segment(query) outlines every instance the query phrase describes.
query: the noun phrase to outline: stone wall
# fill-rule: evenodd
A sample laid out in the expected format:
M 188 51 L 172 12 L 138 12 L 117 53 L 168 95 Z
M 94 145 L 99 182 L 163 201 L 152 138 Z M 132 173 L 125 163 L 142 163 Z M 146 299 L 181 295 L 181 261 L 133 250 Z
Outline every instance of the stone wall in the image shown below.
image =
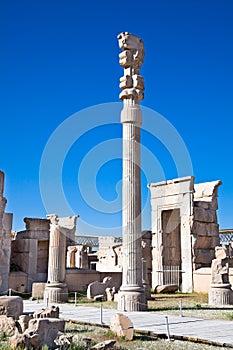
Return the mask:
M 206 267 L 210 266 L 212 261 L 215 257 L 215 247 L 220 245 L 219 232 L 219 227 L 217 219 L 218 199 L 218 188 L 221 184 L 221 181 L 213 181 L 194 185 L 194 203 L 193 201 L 194 208 L 193 215 L 192 238 L 193 260 L 193 266 L 194 270 L 202 267 Z
M 66 271 L 66 277 L 65 281 L 67 285 L 69 292 L 80 291 L 86 291 L 89 284 L 95 281 L 97 281 L 101 282 L 104 278 L 104 277 L 111 276 L 112 278 L 110 285 L 111 287 L 116 286 L 114 287 L 119 288 L 121 284 L 121 275 L 123 275 L 119 272 L 103 273 L 97 271 L 91 270 L 85 270 L 69 269 L 67 270 Z
M 214 257 L 214 248 L 219 245 L 219 228 L 217 219 L 218 199 L 218 188 L 221 184 L 221 180 L 194 185 L 194 178 L 193 176 L 156 183 L 150 184 L 152 213 L 152 287 L 154 288 L 160 284 L 167 284 L 162 280 L 165 280 L 164 266 L 177 266 L 181 270 L 178 282 L 180 289 L 184 292 L 190 292 L 194 289 L 193 282 L 193 271 L 199 268 L 211 266 L 211 262 Z
M 48 259 L 49 239 L 49 220 L 45 219 L 35 218 L 24 218 L 25 225 L 26 230 L 18 232 L 15 238 L 11 243 L 12 248 L 11 261 L 12 266 L 27 275 L 27 281 L 25 285 L 25 290 L 29 292 L 31 291 L 33 281 L 34 282 L 46 282 L 47 280 Z M 15 281 L 16 277 L 14 273 L 11 277 L 11 289 L 19 288 L 21 281 L 20 277 L 18 285 Z

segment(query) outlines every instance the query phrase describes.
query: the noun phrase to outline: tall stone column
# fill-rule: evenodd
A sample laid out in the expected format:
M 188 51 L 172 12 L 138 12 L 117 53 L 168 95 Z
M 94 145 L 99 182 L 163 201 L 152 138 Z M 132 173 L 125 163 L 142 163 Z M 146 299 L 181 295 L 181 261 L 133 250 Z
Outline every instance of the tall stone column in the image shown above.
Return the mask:
M 4 172 L 0 171 L 0 292 L 4 292 L 8 290 L 8 286 L 10 267 L 11 245 L 11 238 L 12 222 L 13 214 L 5 213 L 5 209 L 7 201 L 4 195 L 4 176 L 5 178 Z
M 69 235 L 74 233 L 76 228 L 76 224 L 77 216 L 70 217 L 64 218 L 58 218 L 58 216 L 54 214 L 46 216 L 50 219 L 50 236 L 49 249 L 48 272 L 48 283 L 46 284 L 44 296 L 50 303 L 55 302 L 55 303 L 64 302 L 68 300 L 68 291 L 67 286 L 65 283 L 65 277 L 66 255 L 66 240 Z
M 134 35 L 124 32 L 118 35 L 119 46 L 122 51 L 119 56 L 120 60 L 120 64 L 124 69 L 124 75 L 120 80 L 120 87 L 122 91 L 119 98 L 123 101 L 123 109 L 121 113 L 121 122 L 123 125 L 123 153 L 122 210 L 122 226 L 123 248 L 123 261 L 122 284 L 119 295 L 118 309 L 124 311 L 142 311 L 147 309 L 147 304 L 144 287 L 142 281 L 142 264 L 141 241 L 142 232 L 141 227 L 141 187 L 140 164 L 140 128 L 142 121 L 142 115 L 140 107 L 140 101 L 144 96 L 144 80 L 139 71 L 143 62 L 144 54 L 144 45 L 141 39 Z

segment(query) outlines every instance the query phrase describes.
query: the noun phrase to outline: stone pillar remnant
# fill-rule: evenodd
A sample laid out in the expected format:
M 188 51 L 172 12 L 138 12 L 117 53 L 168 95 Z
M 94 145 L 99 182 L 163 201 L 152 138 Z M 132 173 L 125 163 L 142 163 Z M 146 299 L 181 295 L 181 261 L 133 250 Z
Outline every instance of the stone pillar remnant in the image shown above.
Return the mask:
M 122 90 L 119 97 L 123 102 L 123 108 L 121 114 L 121 122 L 123 125 L 123 155 L 122 198 L 122 226 L 123 248 L 123 264 L 122 285 L 120 289 L 119 295 L 118 310 L 129 311 L 142 311 L 147 309 L 147 303 L 142 280 L 141 227 L 141 192 L 140 159 L 140 128 L 142 121 L 142 113 L 140 107 L 140 102 L 144 97 L 144 80 L 140 73 L 140 68 L 143 62 L 144 54 L 144 45 L 141 39 L 134 35 L 127 32 L 124 32 L 118 35 L 119 48 L 123 51 L 119 54 L 120 64 L 124 69 L 124 75 L 120 80 L 120 87 Z
M 7 200 L 4 196 L 4 180 L 5 176 L 3 171 L 0 171 L 0 292 L 4 293 L 8 290 L 8 286 L 10 267 L 11 245 L 11 236 L 12 224 L 13 214 L 4 212 L 6 206 Z
M 228 305 L 233 303 L 233 292 L 231 288 L 231 285 L 229 281 L 229 261 L 228 263 L 229 258 L 227 255 L 227 247 L 215 247 L 215 254 L 216 258 L 212 261 L 211 270 L 211 284 L 209 292 L 209 305 Z
M 46 284 L 44 296 L 50 302 L 64 302 L 68 300 L 68 291 L 67 286 L 65 283 L 65 277 L 66 255 L 66 238 L 75 233 L 77 216 L 70 217 L 64 218 L 58 218 L 58 215 L 52 214 L 47 216 L 47 218 L 50 219 L 50 236 L 49 249 L 48 272 L 48 283 Z

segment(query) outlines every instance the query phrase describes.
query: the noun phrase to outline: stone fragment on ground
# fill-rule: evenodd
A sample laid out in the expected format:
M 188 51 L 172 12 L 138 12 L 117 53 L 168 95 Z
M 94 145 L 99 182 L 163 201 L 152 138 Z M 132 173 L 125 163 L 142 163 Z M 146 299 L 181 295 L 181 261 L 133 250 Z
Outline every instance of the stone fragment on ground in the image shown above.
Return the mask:
M 61 332 L 58 332 L 57 336 L 54 341 L 54 342 L 58 347 L 60 349 L 64 350 L 69 349 L 70 345 L 71 346 L 73 335 L 71 334 L 65 334 Z
M 120 313 L 118 313 L 110 318 L 110 329 L 113 331 L 115 335 L 119 337 L 123 337 L 128 340 L 132 340 L 133 338 L 134 332 L 134 328 L 132 323 L 130 319 L 126 316 Z
M 17 296 L 1 296 L 0 299 L 0 315 L 4 315 L 8 317 L 12 317 L 17 320 L 19 317 L 23 312 L 23 300 L 21 297 Z
M 106 350 L 111 348 L 115 345 L 116 341 L 114 340 L 106 340 L 102 342 L 95 345 L 96 346 L 91 347 L 91 349 Z
M 106 288 L 107 288 L 112 278 L 107 276 L 103 280 L 103 282 L 96 281 L 89 284 L 87 290 L 87 297 L 89 300 L 93 300 L 96 296 L 103 295 L 105 295 Z
M 40 349 L 43 345 L 47 345 L 50 349 L 54 349 L 58 346 L 55 343 L 55 339 L 63 333 L 65 325 L 65 321 L 60 319 L 54 318 L 37 318 L 29 320 L 29 326 L 23 334 L 16 333 L 9 341 L 11 349 L 16 349 L 20 347 L 25 348 L 29 348 Z
M 0 334 L 12 335 L 11 336 L 15 333 L 15 332 L 17 328 L 16 323 L 16 322 L 12 317 L 8 317 L 4 315 L 1 315 L 0 318 Z
M 28 327 L 29 322 L 33 317 L 33 315 L 31 314 L 24 314 L 19 316 L 19 320 L 18 323 L 19 321 L 20 331 L 22 333 L 26 332 L 25 331 Z
M 178 291 L 178 285 L 174 284 L 169 284 L 165 285 L 158 285 L 155 289 L 155 293 L 170 293 Z
M 44 309 L 39 310 L 35 312 L 34 311 L 33 317 L 36 318 L 59 318 L 59 307 L 57 306 L 52 306 Z

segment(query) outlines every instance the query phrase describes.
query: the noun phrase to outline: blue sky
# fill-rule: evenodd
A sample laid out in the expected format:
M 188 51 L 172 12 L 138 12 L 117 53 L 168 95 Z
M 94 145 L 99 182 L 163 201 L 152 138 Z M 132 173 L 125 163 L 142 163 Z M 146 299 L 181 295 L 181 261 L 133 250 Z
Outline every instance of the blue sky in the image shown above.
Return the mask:
M 165 0 L 124 2 L 110 1 L 19 1 L 9 1 L 0 1 L 0 34 L 1 38 L 0 79 L 1 148 L 0 167 L 6 174 L 5 196 L 8 200 L 7 211 L 14 213 L 14 229 L 19 230 L 24 228 L 23 217 L 45 217 L 47 211 L 41 198 L 39 182 L 41 158 L 47 142 L 54 131 L 68 118 L 78 112 L 95 105 L 106 104 L 92 110 L 90 125 L 86 133 L 79 131 L 89 122 L 87 110 L 75 116 L 75 124 L 65 129 L 54 151 L 54 158 L 48 165 L 46 184 L 49 194 L 51 187 L 55 192 L 55 163 L 65 143 L 69 143 L 72 131 L 81 137 L 74 140 L 65 156 L 61 171 L 62 185 L 66 199 L 75 214 L 80 215 L 80 219 L 92 226 L 91 231 L 80 222 L 78 229 L 79 234 L 99 234 L 103 228 L 114 230 L 121 225 L 120 198 L 121 160 L 119 156 L 121 148 L 120 104 L 112 104 L 111 123 L 103 122 L 103 116 L 110 103 L 119 102 L 119 79 L 123 72 L 118 63 L 118 52 L 117 33 L 128 31 L 141 37 L 145 44 L 146 57 L 141 72 L 145 79 L 145 98 L 142 105 L 156 111 L 172 124 L 175 130 L 167 128 L 167 141 L 177 137 L 171 131 L 177 130 L 190 155 L 196 183 L 220 179 L 224 183 L 219 190 L 219 208 L 218 215 L 221 228 L 233 227 L 232 142 L 233 116 L 233 2 L 229 0 Z M 143 129 L 141 141 L 150 154 L 144 156 L 145 172 L 142 177 L 143 207 L 148 199 L 147 183 L 191 174 L 184 160 L 184 169 L 177 173 L 176 162 L 165 144 Z M 62 207 L 55 195 L 54 204 L 49 209 L 61 215 L 71 215 Z M 88 156 L 101 161 L 98 169 L 92 169 L 93 162 L 84 164 Z M 143 228 L 150 228 L 150 212 L 146 210 L 143 220 Z M 94 180 L 101 199 L 95 199 L 92 185 Z M 152 118 L 152 125 L 156 127 L 158 120 Z M 78 182 L 79 176 L 82 180 L 80 189 Z M 81 176 L 79 169 L 85 164 Z M 157 160 L 157 166 L 153 159 L 153 155 Z M 97 155 L 91 156 L 96 149 Z

